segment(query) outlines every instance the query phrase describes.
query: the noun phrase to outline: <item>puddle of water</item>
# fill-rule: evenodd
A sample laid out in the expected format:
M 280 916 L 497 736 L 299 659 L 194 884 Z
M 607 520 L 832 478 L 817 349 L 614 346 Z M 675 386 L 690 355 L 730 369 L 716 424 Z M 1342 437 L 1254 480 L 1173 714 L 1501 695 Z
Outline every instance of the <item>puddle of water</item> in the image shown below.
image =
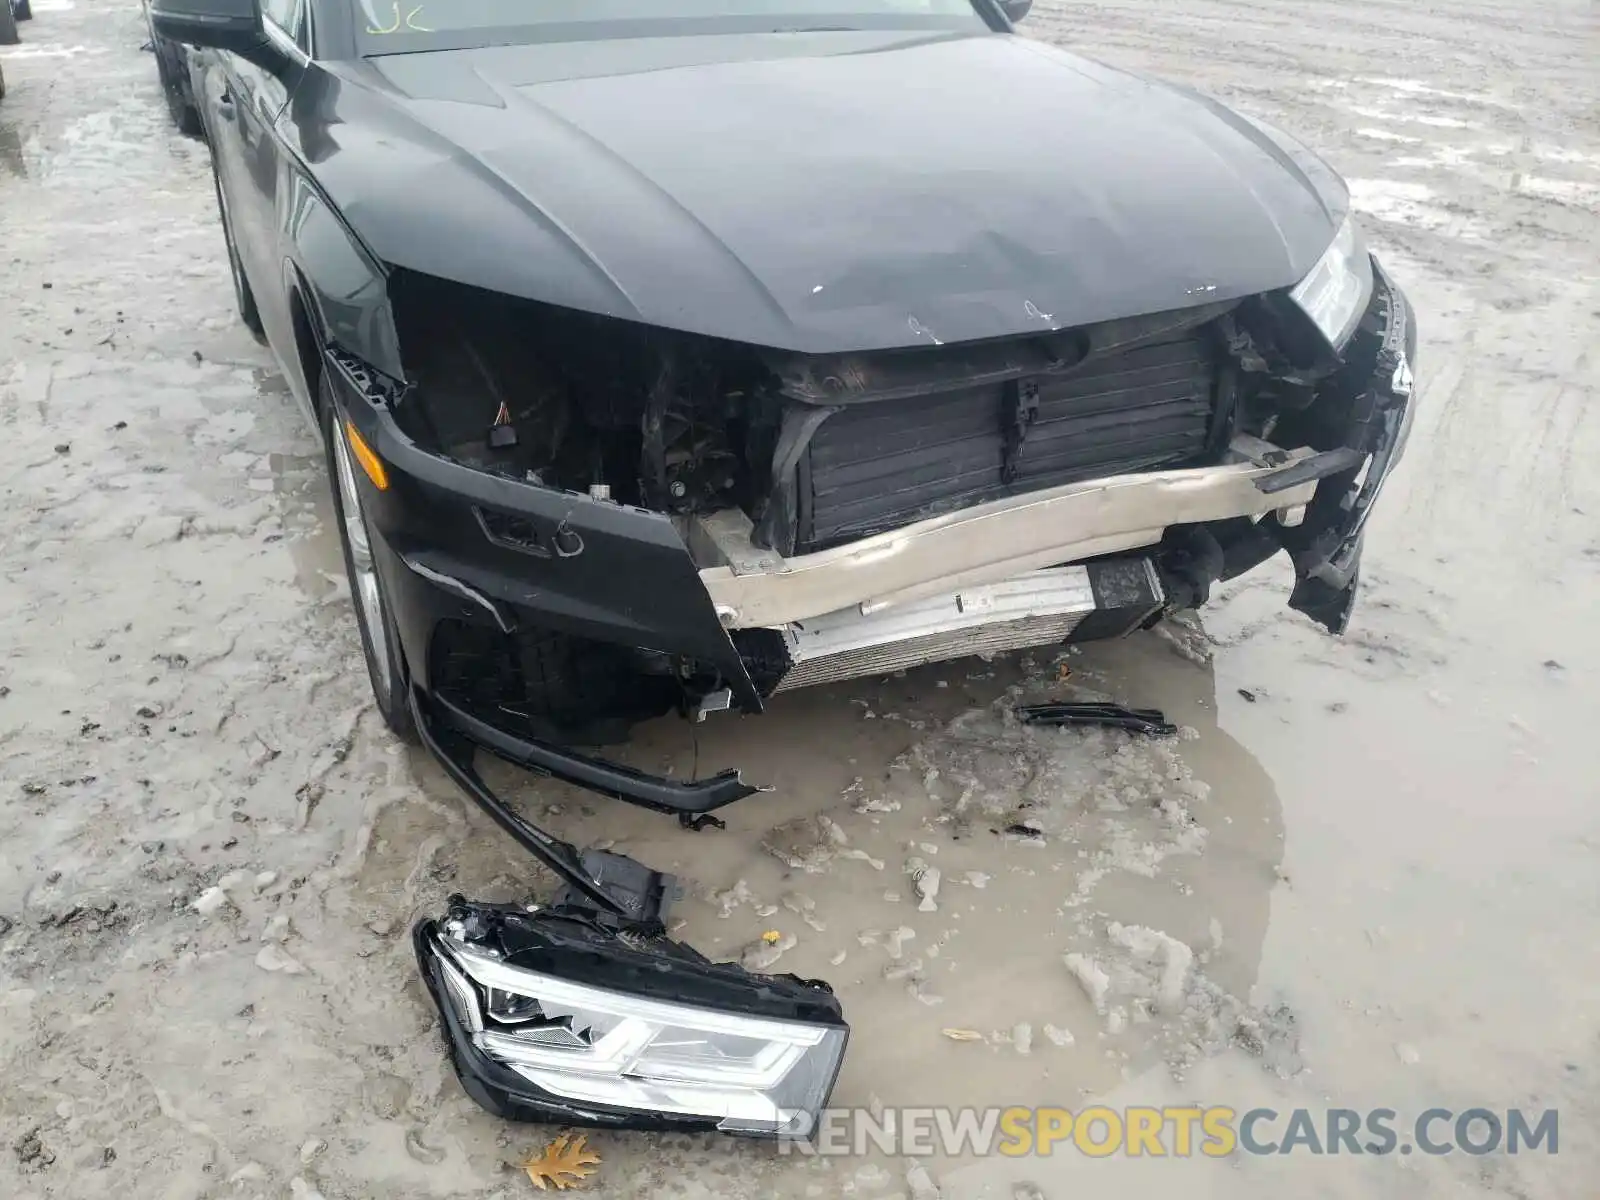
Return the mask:
M 1523 176 L 1513 180 L 1513 190 L 1551 200 L 1591 208 L 1600 208 L 1600 184 L 1529 176 Z
M 25 43 L 18 45 L 7 47 L 5 53 L 6 59 L 45 58 L 72 58 L 88 55 L 102 55 L 109 52 L 106 48 L 77 45 L 67 46 L 53 46 Z
M 1053 654 L 938 664 L 893 678 L 784 694 L 762 719 L 715 721 L 695 729 L 673 719 L 654 723 L 613 754 L 646 769 L 703 774 L 734 761 L 775 790 L 728 811 L 729 829 L 694 835 L 661 818 L 485 764 L 494 784 L 581 844 L 602 838 L 684 882 L 680 936 L 714 959 L 740 958 L 772 930 L 788 948 L 763 968 L 829 980 L 857 1030 L 832 1102 L 837 1106 L 1062 1104 L 1116 1085 L 1127 1072 L 1166 1062 L 1180 1069 L 1234 1033 L 1256 977 L 1284 846 L 1281 805 L 1272 782 L 1251 754 L 1220 728 L 1213 671 L 1181 661 L 1164 639 L 1142 636 L 1071 654 L 1071 679 L 1059 683 Z M 1010 704 L 1072 695 L 1157 705 L 1191 733 L 1179 739 L 1144 739 L 1110 731 L 1025 729 L 1009 718 Z M 1157 930 L 1192 949 L 1195 966 L 1182 1003 L 1160 1002 L 1105 915 L 1134 931 Z M 496 842 L 462 847 L 462 877 L 491 878 L 504 848 Z M 929 903 L 921 902 L 913 871 L 935 867 L 941 880 Z M 798 1195 L 791 1176 L 775 1167 L 770 1195 Z M 1108 973 L 1110 994 L 1094 996 L 1089 965 Z M 1037 839 L 1005 832 L 1023 821 L 1043 831 Z M 948 1029 L 976 1032 L 972 1041 L 953 1041 Z M 1083 953 L 1077 976 L 1064 954 Z
M 1397 111 L 1379 106 L 1365 105 L 1348 105 L 1346 110 L 1358 116 L 1382 122 L 1422 124 L 1440 128 L 1475 129 L 1483 128 L 1482 124 L 1457 118 L 1407 111 Z
M 1420 144 L 1423 139 L 1374 128 L 1363 128 L 1355 131 L 1357 136 L 1373 140 L 1407 144 Z
M 1419 183 L 1387 180 L 1353 179 L 1348 181 L 1352 197 L 1363 207 L 1377 207 L 1387 203 L 1415 203 L 1429 200 L 1435 195 L 1434 190 L 1427 185 Z
M 129 158 L 152 153 L 161 119 L 147 104 L 124 103 L 88 114 L 68 124 L 42 160 L 46 175 L 67 179 L 102 180 Z
M 1541 143 L 1533 147 L 1532 153 L 1537 157 L 1546 161 L 1567 164 L 1600 167 L 1600 155 L 1589 154 L 1554 145 Z
M 323 456 L 320 452 L 309 454 L 274 453 L 267 456 L 268 477 L 263 481 L 279 498 L 279 511 L 284 529 L 284 541 L 294 565 L 295 582 L 308 597 L 321 605 L 347 593 L 341 547 L 337 535 Z
M 1419 80 L 1381 77 L 1360 77 L 1355 81 L 1360 84 L 1382 87 L 1410 96 L 1425 96 L 1487 106 L 1508 108 L 1513 107 L 1500 99 L 1480 93 L 1466 93 L 1439 88 Z
M 28 175 L 28 167 L 23 151 L 23 140 L 20 132 L 14 128 L 0 126 L 0 167 L 13 176 L 24 178 Z
M 1418 182 L 1369 179 L 1350 179 L 1348 183 L 1353 207 L 1378 219 L 1462 238 L 1482 237 L 1481 223 L 1431 204 L 1436 192 L 1428 186 Z
M 1427 153 L 1403 156 L 1392 159 L 1390 165 L 1426 169 L 1481 169 L 1475 160 L 1481 153 L 1490 152 L 1481 147 L 1465 147 L 1446 145 L 1437 145 L 1428 149 Z M 1509 152 L 1510 147 L 1502 147 L 1499 151 L 1502 155 Z

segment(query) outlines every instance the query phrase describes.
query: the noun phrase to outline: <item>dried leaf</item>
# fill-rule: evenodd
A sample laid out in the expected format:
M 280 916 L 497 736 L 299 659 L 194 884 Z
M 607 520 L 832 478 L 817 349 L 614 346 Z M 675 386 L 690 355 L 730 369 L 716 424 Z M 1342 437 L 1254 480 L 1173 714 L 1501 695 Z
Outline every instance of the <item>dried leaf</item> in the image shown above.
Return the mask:
M 943 1035 L 951 1040 L 964 1042 L 973 1041 L 983 1041 L 984 1037 L 982 1033 L 976 1030 L 959 1028 L 945 1028 L 941 1030 Z
M 556 1190 L 566 1190 L 594 1173 L 601 1160 L 586 1146 L 586 1137 L 563 1134 L 548 1145 L 540 1154 L 531 1156 L 521 1164 L 533 1184 L 541 1190 L 548 1190 L 547 1185 L 553 1185 Z

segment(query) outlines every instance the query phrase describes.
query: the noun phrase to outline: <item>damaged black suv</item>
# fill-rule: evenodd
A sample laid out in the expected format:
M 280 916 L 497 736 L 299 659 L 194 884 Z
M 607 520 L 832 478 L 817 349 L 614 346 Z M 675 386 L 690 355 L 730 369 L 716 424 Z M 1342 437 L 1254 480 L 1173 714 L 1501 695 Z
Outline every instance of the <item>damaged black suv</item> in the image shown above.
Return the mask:
M 566 876 L 575 901 L 632 917 L 657 913 L 652 881 L 615 856 L 576 855 L 502 806 L 471 769 L 472 748 L 692 821 L 753 791 L 733 772 L 685 783 L 651 777 L 579 752 L 661 712 L 759 711 L 774 692 L 975 653 L 1118 636 L 1205 601 L 1211 586 L 1285 551 L 1296 570 L 1290 606 L 1339 633 L 1355 601 L 1364 522 L 1409 432 L 1415 335 L 1410 305 L 1366 249 L 1339 176 L 1291 137 L 1193 92 L 1107 67 L 1014 33 L 1031 0 L 151 0 L 157 33 L 196 46 L 193 89 L 211 147 L 223 228 L 242 320 L 268 343 L 326 443 L 356 610 L 379 708 L 396 733 L 420 737 L 502 824 Z

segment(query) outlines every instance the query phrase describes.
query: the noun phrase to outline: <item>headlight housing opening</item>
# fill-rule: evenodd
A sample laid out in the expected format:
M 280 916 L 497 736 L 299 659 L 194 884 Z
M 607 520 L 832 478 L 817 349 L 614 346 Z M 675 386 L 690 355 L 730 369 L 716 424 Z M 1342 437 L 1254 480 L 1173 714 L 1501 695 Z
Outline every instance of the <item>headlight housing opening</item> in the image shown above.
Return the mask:
M 1352 216 L 1347 214 L 1327 249 L 1303 279 L 1290 290 L 1289 296 L 1315 325 L 1335 350 L 1341 349 L 1359 323 L 1371 299 L 1373 287 L 1373 275 L 1370 255 Z

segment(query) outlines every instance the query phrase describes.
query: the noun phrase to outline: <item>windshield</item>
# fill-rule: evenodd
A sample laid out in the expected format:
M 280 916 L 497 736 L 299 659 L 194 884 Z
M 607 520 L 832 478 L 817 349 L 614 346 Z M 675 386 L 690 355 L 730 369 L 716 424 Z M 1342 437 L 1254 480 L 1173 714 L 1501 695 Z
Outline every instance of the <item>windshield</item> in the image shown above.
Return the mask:
M 969 0 L 355 0 L 357 36 L 366 55 L 441 48 L 576 40 L 592 38 L 732 33 L 872 29 L 947 29 L 980 31 L 989 27 Z

